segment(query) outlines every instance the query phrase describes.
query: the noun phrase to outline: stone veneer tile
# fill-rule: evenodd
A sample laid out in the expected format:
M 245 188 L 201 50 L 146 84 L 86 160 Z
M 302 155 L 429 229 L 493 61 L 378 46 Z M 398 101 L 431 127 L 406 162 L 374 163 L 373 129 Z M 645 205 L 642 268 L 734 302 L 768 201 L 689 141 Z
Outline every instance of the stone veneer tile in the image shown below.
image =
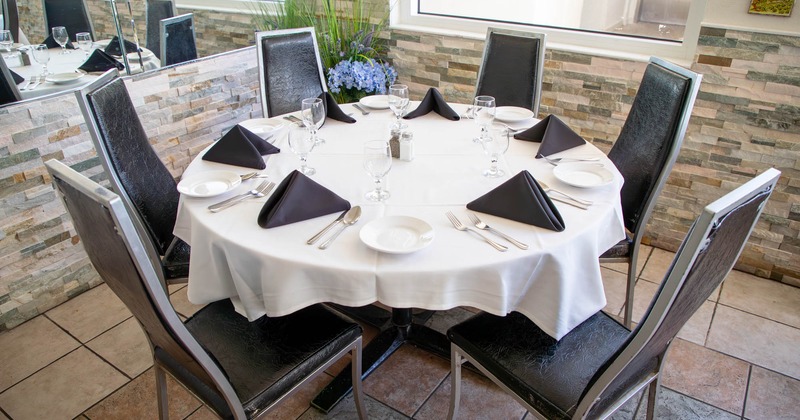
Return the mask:
M 468 370 L 462 370 L 461 387 L 461 393 L 458 418 L 469 419 L 522 419 L 527 410 L 511 396 L 503 391 L 489 379 L 481 375 L 476 374 Z M 430 419 L 441 419 L 446 418 L 449 410 L 452 389 L 450 375 L 435 392 L 414 416 L 415 419 L 425 420 Z
M 732 307 L 795 327 L 800 329 L 800 288 L 793 287 L 738 271 L 732 271 L 725 280 L 720 298 L 720 303 Z
M 66 302 L 47 312 L 46 316 L 84 343 L 99 335 L 105 331 L 132 316 L 127 308 L 111 289 L 104 283 Z
M 153 365 L 152 355 L 145 335 L 136 319 L 132 317 L 88 342 L 85 345 L 131 378 L 135 377 L 143 372 Z
M 800 407 L 800 381 L 762 368 L 757 366 L 753 366 L 750 379 L 744 416 L 748 419 L 777 419 L 800 418 L 797 407 Z

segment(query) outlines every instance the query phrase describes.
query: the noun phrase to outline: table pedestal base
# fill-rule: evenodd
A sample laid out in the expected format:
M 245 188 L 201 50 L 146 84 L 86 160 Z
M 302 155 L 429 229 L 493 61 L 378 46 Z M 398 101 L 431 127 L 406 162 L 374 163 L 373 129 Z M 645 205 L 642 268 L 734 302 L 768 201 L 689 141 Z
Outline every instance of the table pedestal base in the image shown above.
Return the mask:
M 362 355 L 362 379 L 364 379 L 390 356 L 403 344 L 408 343 L 449 360 L 450 352 L 449 340 L 441 333 L 414 321 L 414 316 L 411 308 L 393 308 L 391 315 L 391 323 L 384 325 L 380 333 L 363 348 Z M 352 390 L 351 369 L 350 364 L 319 393 L 312 402 L 313 406 L 327 413 L 345 396 Z M 360 313 L 352 315 L 361 320 L 364 314 Z M 373 312 L 375 308 L 370 309 L 360 308 L 360 312 L 364 311 Z M 431 314 L 427 314 L 424 318 L 429 318 Z M 371 324 L 369 320 L 363 320 Z

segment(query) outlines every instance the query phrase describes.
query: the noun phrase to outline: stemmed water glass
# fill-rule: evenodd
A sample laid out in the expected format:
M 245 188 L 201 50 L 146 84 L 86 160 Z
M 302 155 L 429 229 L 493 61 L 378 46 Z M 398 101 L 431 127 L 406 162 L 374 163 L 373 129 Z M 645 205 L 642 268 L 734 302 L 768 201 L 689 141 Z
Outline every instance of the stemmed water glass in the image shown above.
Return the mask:
M 472 115 L 477 125 L 480 127 L 481 131 L 479 137 L 474 138 L 473 141 L 477 142 L 481 142 L 490 135 L 488 133 L 488 128 L 494 121 L 496 110 L 495 97 L 482 95 L 474 98 Z
M 45 44 L 41 44 L 32 46 L 31 50 L 32 50 L 34 60 L 42 66 L 42 72 L 41 77 L 44 78 L 50 74 L 47 69 L 47 65 L 50 59 L 49 50 L 48 46 Z
M 487 135 L 481 138 L 480 143 L 484 153 L 491 159 L 491 167 L 482 172 L 483 176 L 492 178 L 505 176 L 505 172 L 497 167 L 499 159 L 507 150 L 509 146 L 509 138 L 510 134 L 507 127 L 500 125 L 492 125 L 487 128 Z
M 10 30 L 0 30 L 0 50 L 4 53 L 9 53 L 11 52 L 14 40 Z M 3 55 L 4 58 L 9 58 L 12 56 L 10 55 Z
M 307 166 L 308 154 L 312 151 L 315 146 L 315 141 L 312 135 L 306 130 L 293 124 L 288 133 L 288 142 L 291 149 L 299 157 L 301 165 L 300 172 L 308 176 L 314 175 L 316 171 L 314 168 Z
M 382 180 L 388 173 L 392 165 L 392 160 L 390 146 L 388 141 L 380 140 L 373 140 L 365 143 L 364 148 L 364 159 L 363 166 L 367 173 L 374 179 L 375 185 L 375 189 L 366 193 L 365 198 L 370 201 L 384 201 L 390 197 L 390 193 L 382 188 Z
M 316 145 L 320 145 L 325 143 L 325 140 L 319 137 L 317 133 L 319 128 L 321 127 L 325 119 L 325 110 L 323 102 L 321 98 L 307 98 L 302 100 L 301 113 L 303 123 L 311 134 L 311 137 Z
M 80 32 L 75 35 L 76 43 L 80 49 L 84 51 L 87 58 L 91 49 L 92 40 L 90 32 Z
M 388 103 L 390 108 L 396 116 L 396 120 L 391 128 L 397 130 L 405 129 L 408 125 L 403 123 L 401 118 L 405 111 L 409 103 L 409 95 L 408 86 L 403 84 L 394 84 L 389 86 L 388 97 Z
M 57 26 L 52 28 L 53 39 L 61 46 L 62 50 L 61 54 L 67 54 L 68 50 L 66 49 L 66 45 L 69 39 L 68 33 L 65 27 L 61 26 Z

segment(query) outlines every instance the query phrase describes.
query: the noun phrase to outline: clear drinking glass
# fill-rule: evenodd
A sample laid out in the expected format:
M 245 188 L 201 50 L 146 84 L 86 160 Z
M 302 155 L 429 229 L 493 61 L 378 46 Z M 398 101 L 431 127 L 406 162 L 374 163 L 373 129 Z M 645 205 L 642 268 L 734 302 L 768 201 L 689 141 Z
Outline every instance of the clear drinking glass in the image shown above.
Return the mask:
M 392 160 L 390 146 L 388 141 L 380 140 L 373 140 L 365 143 L 364 148 L 364 157 L 363 166 L 367 173 L 374 179 L 375 185 L 375 189 L 366 193 L 365 198 L 370 201 L 384 201 L 390 197 L 390 193 L 382 188 L 382 180 L 388 173 L 392 165 Z
M 396 119 L 395 123 L 391 127 L 392 129 L 401 130 L 407 128 L 407 124 L 403 123 L 401 118 L 405 111 L 409 103 L 409 95 L 408 86 L 403 84 L 394 84 L 389 86 L 388 97 L 389 108 L 394 112 Z
M 505 175 L 504 171 L 498 168 L 498 163 L 499 159 L 507 150 L 509 146 L 509 138 L 510 134 L 507 127 L 500 125 L 492 125 L 487 128 L 487 136 L 481 138 L 481 146 L 484 152 L 491 160 L 491 167 L 482 172 L 483 176 L 492 178 L 497 177 L 501 177 Z
M 47 65 L 50 59 L 49 50 L 48 46 L 45 44 L 38 44 L 40 45 L 31 46 L 32 51 L 34 60 L 42 66 L 42 72 L 41 77 L 45 77 L 50 74 L 47 69 Z
M 317 133 L 319 129 L 322 125 L 325 119 L 325 110 L 323 102 L 321 98 L 307 98 L 302 100 L 301 111 L 302 120 L 305 126 L 309 131 L 316 145 L 324 144 L 325 140 L 319 137 Z
M 68 50 L 66 49 L 66 45 L 69 40 L 69 36 L 65 27 L 61 26 L 57 26 L 52 28 L 53 39 L 61 46 L 62 50 L 61 54 L 67 54 Z
M 496 110 L 495 97 L 482 95 L 474 97 L 473 108 L 472 112 L 474 120 L 481 130 L 479 137 L 474 138 L 473 141 L 480 142 L 484 140 L 488 135 L 488 128 L 494 121 Z
M 296 125 L 292 124 L 288 134 L 288 142 L 291 149 L 299 158 L 301 163 L 300 172 L 308 176 L 314 175 L 316 171 L 314 168 L 307 166 L 308 154 L 312 151 L 315 146 L 315 141 L 312 135 L 305 129 Z
M 4 58 L 10 58 L 11 56 L 10 54 L 6 55 L 6 54 L 11 52 L 14 40 L 12 35 L 9 30 L 0 30 L 0 51 L 2 51 Z
M 75 37 L 77 46 L 83 51 L 84 51 L 87 58 L 91 49 L 92 41 L 90 32 L 78 32 Z

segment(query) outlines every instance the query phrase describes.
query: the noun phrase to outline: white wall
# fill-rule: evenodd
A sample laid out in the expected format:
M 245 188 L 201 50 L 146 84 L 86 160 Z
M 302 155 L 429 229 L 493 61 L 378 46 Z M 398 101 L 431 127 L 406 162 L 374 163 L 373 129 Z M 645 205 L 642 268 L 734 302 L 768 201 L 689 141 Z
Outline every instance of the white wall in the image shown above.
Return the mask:
M 708 0 L 703 21 L 703 25 L 732 29 L 753 30 L 759 32 L 800 35 L 800 0 L 795 3 L 791 17 L 770 16 L 751 14 L 747 13 L 750 2 L 746 0 Z

